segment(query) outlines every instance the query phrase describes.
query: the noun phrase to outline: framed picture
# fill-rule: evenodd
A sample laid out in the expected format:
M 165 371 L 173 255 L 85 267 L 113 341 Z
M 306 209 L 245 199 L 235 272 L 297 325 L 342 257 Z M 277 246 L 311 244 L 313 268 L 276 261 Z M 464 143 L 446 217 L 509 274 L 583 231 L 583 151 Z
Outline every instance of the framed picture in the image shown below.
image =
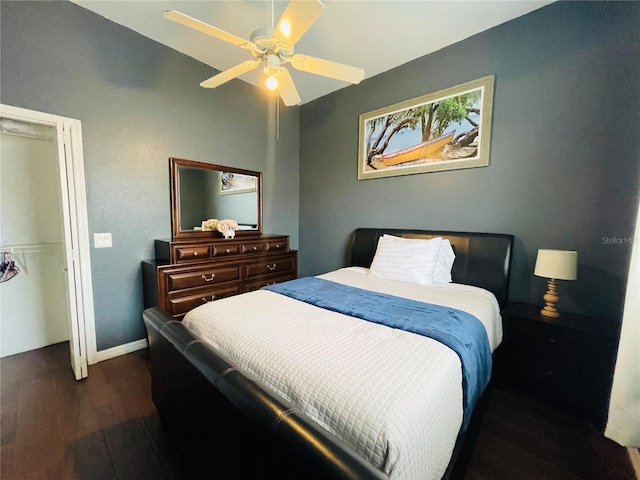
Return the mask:
M 257 192 L 256 183 L 257 178 L 254 176 L 222 171 L 219 174 L 219 192 L 221 195 L 230 194 L 235 194 Z
M 358 180 L 485 166 L 489 165 L 489 153 L 494 76 L 492 75 L 359 115 L 359 141 Z

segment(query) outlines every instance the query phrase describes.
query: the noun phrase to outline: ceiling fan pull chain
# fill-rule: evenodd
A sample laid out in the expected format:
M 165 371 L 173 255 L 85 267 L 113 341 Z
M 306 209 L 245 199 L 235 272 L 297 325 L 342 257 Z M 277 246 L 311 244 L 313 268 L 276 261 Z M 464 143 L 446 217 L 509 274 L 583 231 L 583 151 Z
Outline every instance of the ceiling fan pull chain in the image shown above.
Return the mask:
M 279 90 L 276 95 L 276 140 L 279 140 L 280 126 L 280 120 L 279 116 L 280 108 L 280 95 Z

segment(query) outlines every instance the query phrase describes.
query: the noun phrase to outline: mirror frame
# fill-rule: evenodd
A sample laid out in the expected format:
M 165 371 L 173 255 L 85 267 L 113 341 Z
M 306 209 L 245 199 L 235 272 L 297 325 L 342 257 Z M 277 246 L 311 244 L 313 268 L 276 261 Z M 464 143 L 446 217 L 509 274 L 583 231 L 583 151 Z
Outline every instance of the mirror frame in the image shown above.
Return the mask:
M 222 238 L 222 233 L 215 231 L 180 230 L 180 221 L 179 188 L 178 166 L 182 166 L 207 170 L 236 173 L 245 175 L 249 175 L 257 177 L 257 206 L 258 212 L 257 225 L 257 229 L 251 230 L 236 230 L 236 236 L 257 236 L 262 235 L 262 173 L 238 168 L 196 161 L 172 157 L 170 157 L 170 186 L 171 208 L 171 218 L 172 240 L 210 240 Z

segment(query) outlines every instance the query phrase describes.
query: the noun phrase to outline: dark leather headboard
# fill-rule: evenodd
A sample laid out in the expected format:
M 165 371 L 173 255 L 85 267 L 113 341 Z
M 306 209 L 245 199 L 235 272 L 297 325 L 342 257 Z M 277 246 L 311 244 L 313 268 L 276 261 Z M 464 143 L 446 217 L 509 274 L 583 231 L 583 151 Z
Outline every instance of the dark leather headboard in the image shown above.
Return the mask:
M 410 238 L 433 238 L 438 237 L 447 238 L 453 246 L 456 257 L 452 271 L 453 282 L 480 287 L 490 291 L 495 295 L 501 305 L 507 303 L 511 260 L 514 237 L 508 234 L 501 234 L 399 229 L 369 228 L 357 228 L 352 237 L 350 266 L 370 267 L 376 250 L 379 237 L 385 234 L 400 236 Z

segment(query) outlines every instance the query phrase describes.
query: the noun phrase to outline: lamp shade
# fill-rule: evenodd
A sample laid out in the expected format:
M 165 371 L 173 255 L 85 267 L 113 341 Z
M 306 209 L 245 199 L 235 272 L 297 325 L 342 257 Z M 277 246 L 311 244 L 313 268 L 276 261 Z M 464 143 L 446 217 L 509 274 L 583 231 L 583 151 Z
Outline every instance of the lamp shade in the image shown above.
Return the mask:
M 538 252 L 534 271 L 534 275 L 541 277 L 560 280 L 575 280 L 577 277 L 577 265 L 578 253 L 574 251 L 543 249 L 539 249 Z

